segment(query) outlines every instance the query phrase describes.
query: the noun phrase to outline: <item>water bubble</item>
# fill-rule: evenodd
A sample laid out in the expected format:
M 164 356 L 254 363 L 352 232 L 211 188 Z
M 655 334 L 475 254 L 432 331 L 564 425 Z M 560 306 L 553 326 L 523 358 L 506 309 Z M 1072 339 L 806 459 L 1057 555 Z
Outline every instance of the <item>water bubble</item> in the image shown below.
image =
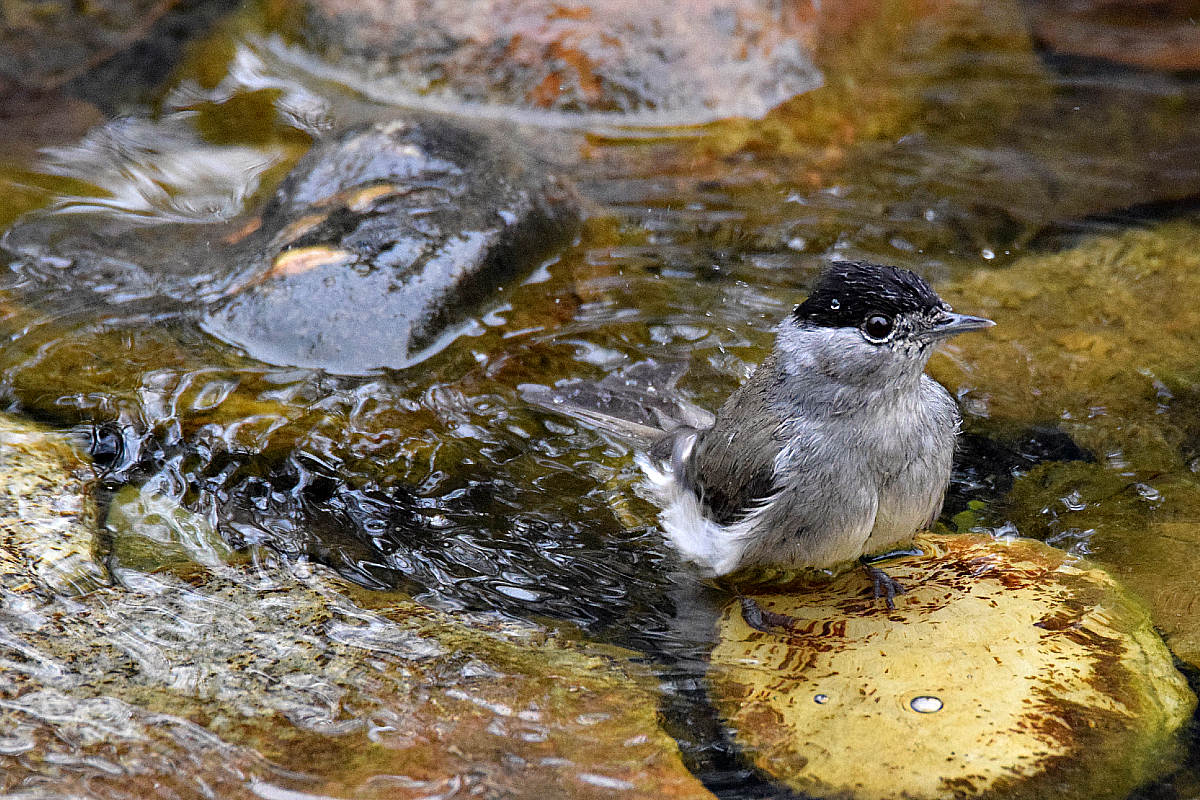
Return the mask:
M 915 712 L 926 714 L 931 713 L 935 713 L 942 710 L 944 704 L 939 698 L 932 696 L 916 696 L 910 702 L 910 706 Z
M 840 299 L 835 298 L 830 301 L 830 308 L 833 310 L 837 310 L 841 307 Z
M 1144 483 L 1137 483 L 1134 487 L 1141 498 L 1150 502 L 1159 502 L 1162 498 L 1161 493 L 1154 487 Z
M 1075 512 L 1083 510 L 1088 506 L 1082 495 L 1078 490 L 1072 490 L 1069 494 L 1061 498 L 1061 502 L 1067 510 Z
M 986 260 L 991 260 L 995 258 L 995 254 L 994 251 L 988 248 L 984 248 L 981 252 L 982 257 Z
M 814 702 L 818 704 L 823 704 L 828 703 L 829 699 L 828 695 L 822 694 L 816 694 L 813 698 Z

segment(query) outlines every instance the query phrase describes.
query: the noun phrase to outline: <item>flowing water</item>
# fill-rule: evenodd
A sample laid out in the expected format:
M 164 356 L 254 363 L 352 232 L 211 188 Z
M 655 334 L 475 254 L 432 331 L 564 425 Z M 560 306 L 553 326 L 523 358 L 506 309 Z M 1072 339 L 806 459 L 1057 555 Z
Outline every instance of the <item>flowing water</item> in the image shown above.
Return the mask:
M 930 367 L 963 400 L 966 439 L 942 524 L 1035 536 L 1108 564 L 1146 595 L 1158 577 L 1193 568 L 1137 549 L 1138 531 L 1200 520 L 1200 492 L 1196 492 L 1200 339 L 1168 301 L 1130 312 L 1131 304 L 1188 290 L 1195 279 L 1159 270 L 1120 272 L 1102 285 L 1064 269 L 1055 254 L 1134 230 L 1187 242 L 1200 175 L 1200 80 L 1048 55 L 1033 48 L 1017 7 L 871 24 L 840 57 L 827 57 L 823 85 L 759 119 L 668 126 L 556 114 L 449 108 L 530 144 L 551 169 L 574 180 L 585 209 L 579 234 L 538 268 L 484 298 L 416 366 L 354 377 L 262 364 L 203 332 L 201 318 L 246 268 L 211 257 L 207 247 L 251 216 L 313 138 L 360 121 L 395 117 L 417 100 L 331 70 L 269 31 L 254 10 L 240 13 L 197 46 L 153 100 L 125 104 L 77 141 L 25 135 L 0 167 L 0 222 L 17 226 L 5 241 L 0 396 L 7 411 L 91 436 L 106 502 L 128 485 L 149 485 L 215 524 L 223 553 L 263 551 L 325 564 L 362 587 L 407 592 L 421 604 L 448 611 L 497 612 L 640 653 L 661 685 L 663 717 L 691 769 L 721 798 L 789 796 L 741 762 L 704 698 L 705 658 L 719 601 L 679 564 L 655 527 L 652 508 L 633 491 L 638 475 L 627 450 L 593 431 L 532 409 L 520 400 L 518 385 L 607 376 L 647 359 L 685 366 L 678 388 L 689 400 L 714 409 L 768 351 L 774 324 L 800 299 L 820 266 L 834 258 L 864 258 L 916 268 L 965 312 L 993 314 L 1014 349 L 1046 370 L 979 355 L 983 333 L 965 337 Z M 1104 329 L 1106 314 L 1131 330 L 1167 331 L 1137 348 L 1088 351 L 1061 331 Z M 1149 797 L 1192 796 L 1195 750 L 1181 769 L 1145 791 Z M 1077 352 L 1070 379 L 1056 373 L 1048 353 Z M 1093 363 L 1129 379 L 1087 383 Z M 1084 286 L 1086 301 L 1063 292 L 1063 284 Z M 1087 388 L 1059 397 L 1060 380 Z

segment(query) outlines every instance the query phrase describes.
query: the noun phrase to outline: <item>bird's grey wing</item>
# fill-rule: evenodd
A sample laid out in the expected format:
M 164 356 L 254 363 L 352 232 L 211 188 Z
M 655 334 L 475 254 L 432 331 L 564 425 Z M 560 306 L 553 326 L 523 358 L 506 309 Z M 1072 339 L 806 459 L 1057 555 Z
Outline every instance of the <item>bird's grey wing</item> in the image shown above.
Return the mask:
M 700 430 L 711 427 L 715 421 L 715 414 L 683 398 L 676 385 L 686 372 L 687 364 L 682 361 L 661 361 L 654 359 L 646 359 L 602 381 L 625 387 L 640 387 L 644 390 L 653 393 L 658 404 L 651 406 L 660 428 L 667 431 L 681 424 Z
M 716 419 L 715 414 L 691 402 L 678 397 L 675 402 L 679 422 L 693 428 L 700 429 L 712 428 Z
M 697 447 L 688 472 L 688 481 L 693 486 L 712 519 L 719 524 L 729 524 L 744 517 L 772 497 L 778 491 L 774 457 L 779 451 L 778 443 L 773 440 L 772 431 L 764 426 L 757 429 L 746 429 L 733 436 L 726 436 L 723 431 L 705 431 Z
M 787 439 L 783 425 L 784 421 L 766 400 L 770 384 L 760 379 L 761 368 L 749 381 L 733 393 L 723 406 L 715 425 L 700 435 L 690 466 L 689 477 L 714 521 L 724 525 L 735 522 L 760 506 L 777 491 L 776 461 Z

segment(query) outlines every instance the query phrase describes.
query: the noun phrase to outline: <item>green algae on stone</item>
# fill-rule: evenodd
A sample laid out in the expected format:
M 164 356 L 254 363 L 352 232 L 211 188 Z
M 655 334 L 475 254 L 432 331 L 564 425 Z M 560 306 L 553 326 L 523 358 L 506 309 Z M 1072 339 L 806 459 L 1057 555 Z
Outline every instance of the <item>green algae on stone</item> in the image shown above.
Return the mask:
M 1003 270 L 978 271 L 942 292 L 953 303 L 998 321 L 989 334 L 949 345 L 950 358 L 934 359 L 929 371 L 952 390 L 966 393 L 968 415 L 1020 424 L 1049 421 L 1062 426 L 1081 446 L 1108 457 L 1118 450 L 1120 459 L 1135 468 L 1159 470 L 1181 468 L 1177 433 L 1162 412 L 1173 384 L 1193 385 L 1200 377 L 1196 364 L 1200 343 L 1200 228 L 1196 224 L 1177 222 L 1115 235 L 1093 237 L 1064 252 L 1024 257 Z
M 1200 549 L 1200 521 L 1156 523 L 1148 527 L 1145 538 L 1128 547 L 1130 560 L 1113 569 L 1154 609 L 1154 621 L 1175 654 L 1192 665 L 1200 665 L 1200 593 L 1192 566 Z
M 1200 483 L 1187 471 L 1146 476 L 1146 481 L 1128 472 L 1095 462 L 1043 463 L 1016 480 L 1010 493 L 985 515 L 989 522 L 998 519 L 1010 521 L 1026 534 L 1052 540 L 1062 546 L 1081 546 L 1148 603 L 1154 622 L 1177 657 L 1194 664 L 1200 664 L 1200 617 L 1194 612 L 1200 605 L 1200 587 L 1194 579 L 1194 565 L 1200 541 Z
M 924 554 L 888 563 L 887 570 L 909 588 L 891 612 L 871 595 L 869 582 L 856 573 L 782 594 L 752 594 L 764 609 L 792 616 L 797 622 L 764 634 L 747 626 L 735 601 L 722 616 L 712 670 L 714 700 L 738 740 L 762 770 L 794 788 L 814 795 L 859 798 L 1022 797 L 1119 798 L 1169 767 L 1176 752 L 1176 734 L 1195 708 L 1195 699 L 1142 608 L 1100 569 L 1033 540 L 994 540 L 986 536 L 926 536 L 919 537 Z
M 977 272 L 943 291 L 948 300 L 998 321 L 987 336 L 950 344 L 948 358 L 934 358 L 929 371 L 963 399 L 969 423 L 987 429 L 1050 423 L 1097 456 L 1097 462 L 1046 463 L 1018 477 L 1011 491 L 980 517 L 985 525 L 1013 524 L 1022 534 L 1087 547 L 1087 552 L 1150 602 L 1154 617 L 1180 656 L 1194 662 L 1199 656 L 1200 627 L 1179 610 L 1190 608 L 1200 594 L 1173 576 L 1191 573 L 1192 551 L 1164 537 L 1171 526 L 1193 524 L 1200 516 L 1200 490 L 1194 470 L 1200 418 L 1194 402 L 1200 380 L 1200 305 L 1200 225 L 1179 221 L 1109 236 L 1094 236 L 1063 252 L 1024 257 L 1003 270 Z
M 106 572 L 94 561 L 96 508 L 90 489 L 91 467 L 65 436 L 41 429 L 25 421 L 3 415 L 0 419 L 0 580 L 9 590 L 32 589 L 41 592 L 75 594 L 88 591 L 107 583 Z

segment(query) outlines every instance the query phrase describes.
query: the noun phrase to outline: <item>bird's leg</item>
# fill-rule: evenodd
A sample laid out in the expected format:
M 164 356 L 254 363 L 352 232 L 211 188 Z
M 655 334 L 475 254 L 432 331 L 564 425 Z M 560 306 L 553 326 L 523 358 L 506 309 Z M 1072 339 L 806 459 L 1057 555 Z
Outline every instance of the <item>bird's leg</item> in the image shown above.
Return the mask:
M 738 593 L 743 619 L 749 626 L 761 632 L 772 633 L 779 629 L 790 630 L 798 621 L 795 617 L 775 612 L 762 608 L 760 604 L 752 598 Z
M 883 597 L 889 610 L 895 610 L 894 596 L 898 594 L 903 594 L 906 590 L 904 586 L 881 569 L 864 562 L 862 567 L 867 576 L 873 581 L 873 594 L 876 599 Z
M 911 550 L 898 550 L 874 556 L 861 556 L 859 560 L 862 568 L 873 584 L 873 594 L 876 599 L 883 597 L 889 610 L 895 610 L 894 598 L 898 594 L 904 594 L 907 590 L 902 584 L 882 569 L 878 568 L 874 564 L 893 558 L 906 555 L 918 555 L 922 551 L 909 549 Z

